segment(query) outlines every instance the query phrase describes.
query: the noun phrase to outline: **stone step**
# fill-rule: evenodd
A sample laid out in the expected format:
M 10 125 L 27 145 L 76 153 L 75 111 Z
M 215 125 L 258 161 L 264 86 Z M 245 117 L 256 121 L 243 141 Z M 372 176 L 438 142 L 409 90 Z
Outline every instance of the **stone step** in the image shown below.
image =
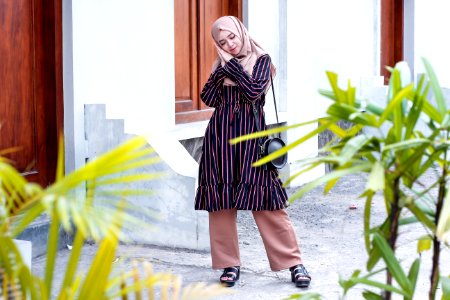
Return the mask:
M 30 241 L 32 244 L 32 259 L 43 255 L 47 253 L 47 246 L 48 234 L 50 226 L 50 220 L 48 216 L 42 215 L 29 225 L 16 239 L 21 240 Z M 61 249 L 72 243 L 72 237 L 61 229 L 59 236 L 59 244 L 58 249 Z

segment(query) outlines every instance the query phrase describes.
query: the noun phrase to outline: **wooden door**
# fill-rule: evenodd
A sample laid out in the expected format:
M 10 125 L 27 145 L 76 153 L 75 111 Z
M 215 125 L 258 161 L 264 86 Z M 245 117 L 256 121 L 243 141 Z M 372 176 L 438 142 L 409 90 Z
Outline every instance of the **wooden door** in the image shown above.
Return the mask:
M 17 148 L 14 152 L 4 155 L 11 160 L 14 166 L 31 180 L 45 186 L 54 180 L 57 157 L 57 137 L 62 131 L 62 100 L 61 3 L 57 0 L 0 0 L 0 151 L 13 148 Z
M 209 77 L 213 63 L 216 58 L 216 51 L 211 36 L 210 31 L 212 23 L 218 18 L 225 15 L 233 15 L 242 19 L 242 0 L 174 0 L 175 10 L 174 18 L 175 38 L 175 101 L 176 123 L 183 123 L 208 119 L 212 115 L 212 110 L 204 105 L 199 98 L 199 93 Z

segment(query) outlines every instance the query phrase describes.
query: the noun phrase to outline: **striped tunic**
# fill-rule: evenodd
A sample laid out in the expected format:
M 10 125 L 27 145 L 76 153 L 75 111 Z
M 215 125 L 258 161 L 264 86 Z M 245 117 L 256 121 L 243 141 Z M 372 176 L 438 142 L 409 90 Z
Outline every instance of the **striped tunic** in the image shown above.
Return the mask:
M 230 145 L 229 140 L 236 137 L 257 131 L 251 103 L 255 101 L 260 116 L 259 123 L 261 128 L 266 128 L 263 108 L 265 96 L 264 92 L 270 80 L 270 72 L 271 60 L 268 55 L 263 55 L 256 61 L 252 75 L 247 74 L 236 59 L 231 59 L 225 66 L 220 66 L 211 74 L 200 95 L 205 104 L 215 108 L 205 133 L 203 144 L 203 150 L 199 167 L 199 184 L 195 199 L 195 210 L 215 211 L 235 208 L 241 210 L 276 210 L 284 208 L 287 200 L 287 195 L 278 176 L 277 170 L 265 170 L 260 167 L 252 167 L 252 163 L 258 160 L 258 143 L 256 139 L 243 142 L 236 145 Z M 226 76 L 236 82 L 238 86 L 224 86 L 223 81 Z

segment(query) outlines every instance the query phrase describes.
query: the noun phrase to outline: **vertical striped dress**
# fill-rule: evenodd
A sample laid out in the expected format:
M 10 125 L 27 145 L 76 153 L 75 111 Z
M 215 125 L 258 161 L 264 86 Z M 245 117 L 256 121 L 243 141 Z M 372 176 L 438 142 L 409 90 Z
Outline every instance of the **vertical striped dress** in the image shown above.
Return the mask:
M 215 107 L 215 110 L 206 129 L 199 169 L 199 185 L 196 192 L 195 205 L 195 210 L 206 210 L 210 212 L 226 209 L 253 210 L 276 210 L 284 208 L 287 200 L 287 195 L 278 176 L 277 170 L 266 170 L 260 167 L 252 167 L 252 163 L 258 160 L 258 143 L 256 139 L 243 142 L 236 145 L 230 145 L 229 140 L 236 137 L 257 131 L 251 103 L 255 101 L 260 117 L 258 121 L 261 128 L 266 128 L 263 108 L 266 88 L 270 80 L 270 72 L 271 60 L 268 55 L 262 55 L 256 62 L 251 76 L 246 72 L 236 59 L 232 59 L 223 66 L 219 66 L 210 76 L 201 93 L 201 98 L 209 107 Z M 225 76 L 231 79 L 238 85 L 234 86 L 223 85 Z

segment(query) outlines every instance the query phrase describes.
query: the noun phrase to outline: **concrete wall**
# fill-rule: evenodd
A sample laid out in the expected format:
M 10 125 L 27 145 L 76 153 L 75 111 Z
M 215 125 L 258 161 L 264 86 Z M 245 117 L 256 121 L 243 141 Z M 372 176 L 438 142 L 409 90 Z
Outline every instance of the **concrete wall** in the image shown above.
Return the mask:
M 204 211 L 195 211 L 193 208 L 195 188 L 195 178 L 181 175 L 175 172 L 162 160 L 161 162 L 139 170 L 139 172 L 150 173 L 165 173 L 162 178 L 140 183 L 134 183 L 129 189 L 152 191 L 153 196 L 132 196 L 127 198 L 134 206 L 155 212 L 157 218 L 150 218 L 136 210 L 135 215 L 148 224 L 154 225 L 154 231 L 144 232 L 139 228 L 127 232 L 127 236 L 135 243 L 158 245 L 168 247 L 177 247 L 201 250 L 209 250 L 208 221 L 208 214 Z M 124 123 L 121 119 L 105 119 L 105 105 L 85 105 L 85 119 L 86 137 L 89 160 L 107 151 L 129 139 L 132 135 L 124 133 Z
M 23 240 L 27 246 L 27 244 L 25 241 L 31 242 L 32 248 L 30 244 L 30 255 L 34 258 L 41 256 L 47 253 L 47 244 L 50 225 L 50 218 L 46 215 L 41 215 L 28 226 L 17 238 L 19 240 Z M 64 232 L 61 227 L 59 232 L 58 245 L 58 249 L 66 248 L 67 246 L 72 244 L 72 237 L 68 234 Z M 22 256 L 28 259 L 28 253 L 27 256 Z

